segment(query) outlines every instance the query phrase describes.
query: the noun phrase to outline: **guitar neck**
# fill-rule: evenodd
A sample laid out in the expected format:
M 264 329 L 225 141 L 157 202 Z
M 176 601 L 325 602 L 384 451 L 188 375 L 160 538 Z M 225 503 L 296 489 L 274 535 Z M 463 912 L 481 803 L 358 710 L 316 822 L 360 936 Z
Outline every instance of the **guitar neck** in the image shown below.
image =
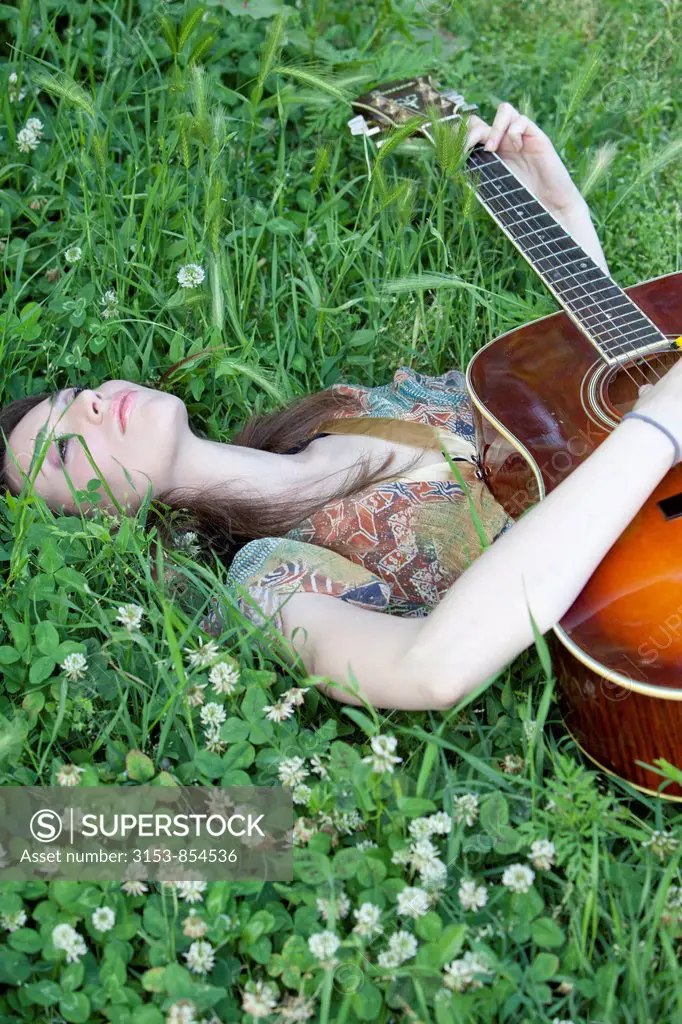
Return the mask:
M 531 192 L 520 181 L 496 153 L 487 151 L 479 144 L 468 154 L 467 167 L 475 179 L 475 191 L 478 199 L 550 290 L 569 316 L 609 363 L 618 363 L 667 344 L 666 337 L 616 283 L 606 274 Z

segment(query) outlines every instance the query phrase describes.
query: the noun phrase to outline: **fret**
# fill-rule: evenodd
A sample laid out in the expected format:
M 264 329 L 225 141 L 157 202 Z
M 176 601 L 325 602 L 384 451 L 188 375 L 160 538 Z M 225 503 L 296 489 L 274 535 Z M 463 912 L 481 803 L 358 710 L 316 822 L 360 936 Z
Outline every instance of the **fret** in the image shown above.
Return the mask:
M 616 341 L 626 339 L 633 342 L 645 340 L 651 333 L 649 325 L 636 327 L 632 326 L 625 330 L 621 331 L 609 327 L 603 323 L 589 328 L 600 336 L 604 336 L 605 340 L 610 341 Z
M 584 312 L 583 318 L 590 328 L 597 329 L 600 323 L 606 330 L 613 328 L 620 328 L 630 330 L 651 330 L 651 325 L 646 322 L 642 324 L 641 319 L 638 317 L 626 322 L 618 324 L 610 322 L 605 318 L 596 313 L 588 313 Z M 588 322 L 597 318 L 597 323 L 591 324 Z M 635 328 L 637 322 L 639 326 Z
M 523 254 L 553 290 L 558 300 L 606 354 L 619 354 L 635 349 L 644 342 L 664 339 L 663 335 L 608 275 L 604 273 L 588 255 L 496 155 L 476 147 L 470 155 L 468 163 L 475 173 L 478 198 L 490 211 Z
M 588 274 L 597 275 L 593 280 L 605 279 L 609 280 L 603 272 L 596 265 L 588 266 L 585 260 L 580 258 L 574 259 L 561 264 L 557 267 L 550 266 L 546 267 L 542 266 L 546 260 L 549 261 L 553 260 L 559 254 L 548 254 L 547 256 L 539 257 L 535 260 L 536 265 L 541 272 L 551 269 L 567 269 L 572 266 L 577 265 L 580 269 L 571 272 L 571 276 L 576 278 L 583 274 Z

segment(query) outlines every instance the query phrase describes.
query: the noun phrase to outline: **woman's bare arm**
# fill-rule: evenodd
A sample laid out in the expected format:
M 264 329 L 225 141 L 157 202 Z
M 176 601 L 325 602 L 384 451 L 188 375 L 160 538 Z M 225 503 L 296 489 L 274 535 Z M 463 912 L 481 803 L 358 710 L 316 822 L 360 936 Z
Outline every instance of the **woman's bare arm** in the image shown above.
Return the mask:
M 521 114 L 509 103 L 505 102 L 498 106 L 492 125 L 488 124 L 475 114 L 468 117 L 466 149 L 480 142 L 490 151 L 496 151 L 522 183 L 528 187 L 556 218 L 562 226 L 607 274 L 607 263 L 591 219 L 589 208 L 547 135 L 527 117 Z
M 285 630 L 311 675 L 324 676 L 330 681 L 319 685 L 335 698 L 354 705 L 366 701 L 378 708 L 420 710 L 449 708 L 497 673 L 534 641 L 529 610 L 542 634 L 563 617 L 607 552 L 670 467 L 673 448 L 667 436 L 641 420 L 631 419 L 624 421 L 573 473 L 473 562 L 425 619 L 410 619 L 362 609 L 323 594 L 294 594 L 281 609 Z M 678 374 L 678 393 L 682 391 L 682 380 Z M 353 696 L 356 682 L 361 694 Z

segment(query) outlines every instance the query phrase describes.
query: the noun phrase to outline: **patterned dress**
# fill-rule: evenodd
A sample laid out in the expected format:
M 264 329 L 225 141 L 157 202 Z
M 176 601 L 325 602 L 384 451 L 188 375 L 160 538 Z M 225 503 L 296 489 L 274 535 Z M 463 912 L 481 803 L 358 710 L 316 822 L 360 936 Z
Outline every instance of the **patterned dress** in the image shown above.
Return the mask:
M 439 438 L 457 470 L 454 476 L 447 459 L 366 488 L 343 500 L 328 503 L 283 536 L 252 540 L 237 552 L 226 576 L 235 607 L 251 622 L 263 629 L 269 623 L 282 634 L 281 604 L 294 592 L 321 593 L 365 608 L 410 617 L 423 616 L 436 605 L 469 564 L 514 523 L 476 474 L 474 424 L 463 372 L 453 369 L 439 376 L 429 376 L 400 365 L 390 383 L 372 388 L 339 381 L 332 388 L 356 396 L 360 410 L 343 414 L 387 417 L 428 424 L 438 429 Z M 220 599 L 211 600 L 211 610 L 201 626 L 216 636 L 226 627 Z

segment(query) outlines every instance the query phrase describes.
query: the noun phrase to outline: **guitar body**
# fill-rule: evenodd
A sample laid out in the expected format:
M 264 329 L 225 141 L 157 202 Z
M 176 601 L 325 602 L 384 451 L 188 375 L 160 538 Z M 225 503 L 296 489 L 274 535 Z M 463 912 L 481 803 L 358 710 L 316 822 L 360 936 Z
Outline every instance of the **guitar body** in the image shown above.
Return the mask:
M 573 605 L 554 628 L 550 643 L 559 687 L 559 702 L 567 727 L 583 751 L 602 768 L 654 794 L 663 780 L 660 774 L 637 763 L 663 758 L 682 770 L 682 464 L 668 473 L 599 565 Z M 479 460 L 492 493 L 514 519 L 549 493 L 599 445 L 638 397 L 638 385 L 666 371 L 679 353 L 652 354 L 621 366 L 609 365 L 568 315 L 561 311 L 494 339 L 473 357 L 467 370 L 467 383 L 474 404 Z M 625 292 L 671 341 L 682 333 L 682 273 L 677 272 L 628 288 Z M 682 800 L 682 785 L 675 782 L 656 795 Z
M 493 340 L 473 357 L 467 370 L 467 384 L 473 402 L 480 467 L 493 494 L 514 519 L 542 499 L 596 449 L 638 399 L 640 385 L 658 380 L 681 355 L 675 342 L 682 334 L 682 273 L 670 274 L 623 290 L 563 226 L 509 164 L 477 142 L 465 158 L 467 178 L 479 202 L 564 309 Z M 682 468 L 681 464 L 668 473 L 601 562 L 571 607 L 553 629 L 551 643 L 561 708 L 569 731 L 585 753 L 601 768 L 654 795 L 682 801 Z M 355 99 L 349 129 L 380 147 L 396 132 L 421 135 L 439 152 L 457 152 L 460 122 L 475 108 L 454 90 L 441 91 L 428 75 L 383 84 Z M 679 770 L 672 782 L 664 779 L 653 762 L 661 758 Z

